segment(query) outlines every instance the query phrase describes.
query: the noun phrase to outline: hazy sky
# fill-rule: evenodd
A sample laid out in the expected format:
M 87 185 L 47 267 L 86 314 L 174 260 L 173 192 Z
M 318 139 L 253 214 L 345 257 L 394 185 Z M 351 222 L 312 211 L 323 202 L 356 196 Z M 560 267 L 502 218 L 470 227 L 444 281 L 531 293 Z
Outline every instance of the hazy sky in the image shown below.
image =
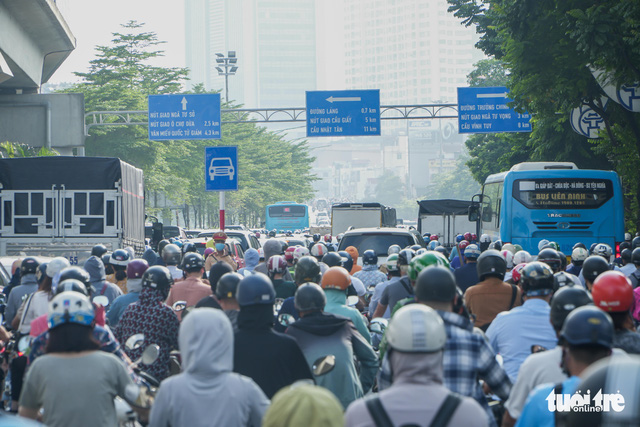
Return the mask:
M 113 32 L 118 32 L 122 29 L 120 25 L 130 20 L 134 20 L 145 23 L 146 30 L 156 32 L 160 40 L 168 42 L 160 46 L 165 52 L 166 57 L 159 60 L 157 64 L 162 66 L 179 67 L 185 67 L 184 46 L 184 0 L 111 0 L 107 2 L 95 0 L 57 0 L 57 5 L 76 39 L 76 49 L 50 79 L 49 83 L 72 82 L 78 80 L 73 74 L 74 70 L 83 72 L 87 70 L 89 61 L 95 58 L 94 46 L 110 44 Z

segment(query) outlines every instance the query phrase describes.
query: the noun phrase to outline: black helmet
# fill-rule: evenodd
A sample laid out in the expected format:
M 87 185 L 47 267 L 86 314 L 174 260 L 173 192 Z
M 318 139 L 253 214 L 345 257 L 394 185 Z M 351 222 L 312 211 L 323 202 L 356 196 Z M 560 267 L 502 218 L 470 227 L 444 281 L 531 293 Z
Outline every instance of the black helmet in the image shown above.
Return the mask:
M 582 284 L 577 276 L 574 275 L 565 271 L 561 271 L 554 274 L 554 292 L 561 288 L 566 287 L 578 286 L 582 287 Z
M 298 287 L 295 293 L 294 302 L 295 308 L 299 311 L 310 311 L 323 310 L 326 304 L 326 297 L 324 292 L 320 286 L 314 283 L 307 283 Z
M 546 263 L 552 269 L 554 273 L 561 271 L 562 265 L 561 257 L 559 253 L 555 250 L 551 248 L 547 248 L 540 251 L 537 258 L 537 261 Z
M 26 257 L 21 261 L 20 275 L 23 276 L 27 274 L 35 274 L 37 271 L 39 264 L 39 263 L 35 258 L 31 257 Z
M 585 244 L 581 242 L 577 242 L 572 248 L 572 250 L 577 248 L 578 247 L 582 248 L 586 250 L 587 249 Z
M 313 242 L 319 242 L 321 239 L 321 235 L 318 233 L 316 233 L 312 235 Z
M 619 250 L 622 251 L 626 249 L 631 249 L 631 245 L 630 242 L 626 241 L 624 241 L 619 244 Z
M 43 282 L 45 277 L 47 277 L 46 272 L 47 267 L 48 263 L 44 262 L 38 266 L 36 274 L 36 278 L 37 282 L 39 285 Z
M 75 266 L 63 269 L 60 273 L 59 283 L 66 280 L 73 279 L 80 281 L 86 288 L 88 291 L 90 288 L 90 276 L 88 272 L 82 268 Z
M 633 250 L 631 259 L 634 265 L 639 266 L 640 264 L 640 248 L 635 248 Z
M 631 247 L 634 249 L 640 247 L 640 236 L 635 236 L 637 237 L 634 237 L 631 243 Z
M 506 261 L 497 250 L 487 249 L 478 258 L 476 266 L 479 280 L 482 281 L 489 277 L 496 277 L 503 281 L 506 270 Z
M 110 262 L 112 265 L 116 265 L 126 267 L 129 262 L 131 258 L 131 256 L 128 251 L 127 251 L 123 249 L 117 249 L 111 254 L 110 258 Z
M 234 272 L 226 273 L 220 277 L 217 283 L 216 291 L 215 292 L 216 296 L 219 300 L 226 299 L 234 299 L 236 294 L 238 283 L 244 278 L 241 274 Z
M 329 252 L 323 256 L 322 261 L 324 263 L 329 267 L 340 266 L 342 266 L 343 261 L 342 260 L 342 256 L 335 252 Z
M 595 247 L 599 244 L 598 243 L 594 243 L 590 246 L 589 251 L 589 253 L 590 255 L 594 253 L 594 251 Z
M 74 279 L 66 279 L 60 281 L 57 286 L 55 290 L 55 296 L 63 292 L 70 291 L 78 292 L 88 297 L 90 296 L 87 288 L 81 281 Z
M 275 301 L 275 290 L 271 281 L 268 276 L 262 273 L 256 273 L 245 277 L 238 283 L 236 293 L 236 299 L 240 307 L 256 305 L 272 305 Z
M 550 319 L 553 326 L 558 332 L 561 329 L 566 318 L 570 312 L 577 308 L 585 305 L 592 304 L 592 299 L 588 292 L 584 288 L 576 286 L 565 286 L 567 287 L 560 288 L 553 296 L 550 303 Z
M 543 262 L 535 261 L 527 264 L 522 270 L 520 284 L 524 293 L 528 296 L 542 296 L 549 295 L 553 290 L 555 285 L 554 274 L 550 266 Z
M 501 251 L 502 249 L 502 241 L 500 240 L 496 240 L 489 245 L 489 249 L 494 249 L 498 251 Z
M 418 244 L 415 244 L 410 247 L 411 250 L 416 251 L 422 248 L 422 246 Z
M 378 257 L 374 250 L 368 249 L 370 250 L 365 250 L 362 255 L 362 259 L 363 265 L 376 265 L 378 261 Z
M 303 256 L 296 262 L 294 277 L 295 283 L 299 285 L 305 283 L 309 282 L 318 283 L 320 280 L 321 271 L 318 262 L 314 257 L 308 256 Z
M 197 254 L 197 250 L 196 245 L 190 242 L 188 242 L 184 244 L 183 245 L 181 249 L 183 254 L 191 253 L 192 252 L 196 252 Z
M 180 249 L 177 245 L 173 244 L 169 244 L 164 247 L 162 254 L 162 258 L 167 265 L 172 265 L 176 266 L 180 264 L 181 257 L 181 253 Z
M 437 246 L 434 250 L 441 253 L 442 254 L 446 257 L 448 258 L 449 256 L 449 251 L 443 246 Z
M 339 251 L 338 253 L 340 256 L 342 261 L 342 265 L 341 266 L 350 272 L 352 270 L 353 266 L 353 259 L 349 253 L 345 251 Z
M 397 265 L 400 266 L 404 266 L 402 265 L 408 266 L 415 255 L 415 251 L 411 249 L 402 249 L 398 254 L 398 258 Z
M 169 244 L 170 244 L 169 240 L 165 239 L 164 239 L 159 242 L 158 243 L 158 254 L 161 258 L 162 257 L 162 253 L 165 247 Z
M 199 253 L 195 252 L 186 253 L 182 262 L 182 269 L 188 273 L 199 271 L 204 268 L 205 264 L 205 260 Z
M 605 259 L 598 255 L 591 255 L 584 261 L 582 269 L 582 273 L 584 278 L 590 282 L 593 283 L 597 276 L 604 272 L 609 270 L 610 268 L 608 263 Z
M 566 270 L 567 264 L 567 258 L 565 254 L 561 251 L 559 250 L 557 251 L 561 261 L 561 266 L 560 271 L 562 271 Z
M 91 256 L 96 256 L 100 258 L 105 254 L 109 251 L 108 250 L 106 246 L 102 244 L 98 244 L 92 247 Z
M 565 320 L 560 333 L 560 339 L 570 345 L 578 346 L 585 345 L 599 345 L 607 348 L 611 348 L 613 343 L 614 329 L 613 321 L 609 315 L 597 307 L 588 305 L 574 309 L 569 313 Z
M 621 259 L 626 260 L 624 261 L 630 262 L 632 257 L 632 251 L 629 249 L 626 248 L 622 250 L 620 254 Z
M 453 302 L 457 292 L 457 287 L 454 275 L 448 268 L 436 266 L 424 268 L 418 275 L 415 286 L 415 294 L 418 301 L 428 301 Z
M 142 277 L 142 286 L 151 288 L 155 289 L 164 290 L 168 291 L 173 284 L 173 280 L 172 276 L 170 272 L 166 267 L 162 266 L 152 266 L 146 270 Z

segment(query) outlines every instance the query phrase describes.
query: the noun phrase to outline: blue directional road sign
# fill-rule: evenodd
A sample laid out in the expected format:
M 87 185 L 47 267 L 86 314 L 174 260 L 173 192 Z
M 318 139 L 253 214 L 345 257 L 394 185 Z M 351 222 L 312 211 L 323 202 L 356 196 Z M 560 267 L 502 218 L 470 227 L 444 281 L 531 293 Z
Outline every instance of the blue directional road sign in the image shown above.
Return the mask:
M 197 94 L 193 95 L 175 94 L 173 95 L 152 95 L 148 96 L 149 112 L 148 116 L 149 140 L 184 140 L 207 139 L 221 139 L 221 117 L 220 94 Z
M 344 91 L 306 91 L 306 107 L 307 137 L 356 136 L 380 135 L 380 90 L 346 90 Z
M 238 159 L 236 146 L 219 146 L 217 147 L 205 147 L 205 187 L 206 191 L 238 191 Z
M 511 100 L 507 97 L 508 91 L 506 87 L 481 87 L 477 88 L 458 88 L 458 111 L 459 133 L 489 133 L 512 132 L 531 132 L 530 115 L 517 113 L 506 105 Z

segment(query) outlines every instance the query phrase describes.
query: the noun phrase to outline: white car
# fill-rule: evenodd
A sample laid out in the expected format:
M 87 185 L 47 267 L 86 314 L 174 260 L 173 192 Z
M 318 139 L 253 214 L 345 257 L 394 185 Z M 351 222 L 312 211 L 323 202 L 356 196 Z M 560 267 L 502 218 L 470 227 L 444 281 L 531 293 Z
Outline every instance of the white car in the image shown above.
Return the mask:
M 209 174 L 210 180 L 214 181 L 216 176 L 227 176 L 232 181 L 235 171 L 231 159 L 228 157 L 223 157 L 221 158 L 212 158 L 209 168 Z

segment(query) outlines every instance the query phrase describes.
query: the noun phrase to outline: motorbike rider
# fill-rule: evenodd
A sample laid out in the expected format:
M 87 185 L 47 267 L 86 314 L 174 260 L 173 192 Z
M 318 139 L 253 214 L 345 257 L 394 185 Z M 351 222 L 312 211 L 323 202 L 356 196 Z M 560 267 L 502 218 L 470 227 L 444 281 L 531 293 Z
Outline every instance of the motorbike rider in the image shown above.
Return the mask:
M 610 267 L 607 261 L 602 257 L 598 255 L 591 255 L 584 261 L 582 269 L 580 275 L 581 280 L 587 290 L 591 292 L 593 285 L 593 283 L 598 276 L 603 273 L 610 270 Z
M 283 246 L 283 242 L 279 240 L 273 239 L 269 239 L 263 246 L 265 262 L 257 265 L 254 269 L 254 272 L 264 273 L 262 274 L 268 275 L 268 268 L 267 264 L 270 258 L 275 255 L 283 255 L 284 251 Z M 282 278 L 286 281 L 294 281 L 287 268 Z
M 169 270 L 171 274 L 174 281 L 182 280 L 183 276 L 183 271 L 179 267 L 182 257 L 181 250 L 176 244 L 170 243 L 163 248 L 162 254 L 162 258 L 166 266 Z
M 173 283 L 172 275 L 166 267 L 158 266 L 152 266 L 144 272 L 142 279 L 142 288 L 138 301 L 127 307 L 114 331 L 119 342 L 124 342 L 134 334 L 144 334 L 144 344 L 136 349 L 125 349 L 132 360 L 139 360 L 145 347 L 151 344 L 158 344 L 160 348 L 159 356 L 153 364 L 148 366 L 144 364 L 140 365 L 141 369 L 155 377 L 160 382 L 169 375 L 169 357 L 170 351 L 178 347 L 177 337 L 180 321 L 172 309 L 164 304 Z
M 378 256 L 374 250 L 364 250 L 362 257 L 363 267 L 361 271 L 354 273 L 353 277 L 357 278 L 362 281 L 366 290 L 368 290 L 372 287 L 375 287 L 379 284 L 387 281 L 387 277 L 385 274 L 378 270 Z
M 126 269 L 127 279 L 127 288 L 129 292 L 116 298 L 111 304 L 107 316 L 110 325 L 113 329 L 118 323 L 120 318 L 128 306 L 138 300 L 142 287 L 142 277 L 144 273 L 149 267 L 149 265 L 147 261 L 143 259 L 133 259 L 128 264 Z
M 224 262 L 218 262 L 213 264 L 209 272 L 208 279 L 212 294 L 204 297 L 197 303 L 195 307 L 198 308 L 205 307 L 221 309 L 220 304 L 216 296 L 216 291 L 219 280 L 222 276 L 233 271 L 230 265 Z
M 295 305 L 300 314 L 300 319 L 289 326 L 286 333 L 294 337 L 301 348 L 310 367 L 327 355 L 331 355 L 335 364 L 334 368 L 328 373 L 321 375 L 314 375 L 316 383 L 330 390 L 337 396 L 344 408 L 356 399 L 361 397 L 372 388 L 378 368 L 378 358 L 371 347 L 347 318 L 324 312 L 326 297 L 322 289 L 316 283 L 305 283 L 298 288 L 295 295 Z M 359 362 L 360 368 L 358 372 L 354 363 L 354 358 Z
M 38 290 L 38 282 L 36 276 L 39 264 L 35 258 L 31 257 L 27 257 L 22 260 L 20 268 L 20 285 L 13 288 L 13 289 L 9 295 L 4 314 L 6 323 L 10 325 L 24 299 Z
M 414 292 L 407 274 L 410 262 L 415 256 L 415 252 L 410 249 L 404 249 L 399 252 L 397 264 L 400 271 L 400 279 L 389 284 L 384 290 L 377 306 L 372 318 L 381 317 L 389 318 L 392 310 L 399 301 L 413 295 Z M 389 313 L 387 317 L 387 312 Z
M 464 264 L 459 268 L 454 271 L 456 281 L 460 289 L 463 293 L 470 287 L 477 284 L 479 282 L 477 270 L 477 260 L 481 253 L 479 248 L 474 244 L 468 244 L 463 251 Z
M 271 280 L 276 292 L 276 298 L 280 298 L 285 299 L 294 296 L 296 289 L 296 284 L 292 281 L 287 281 L 283 279 L 285 272 L 288 272 L 288 265 L 284 257 L 280 255 L 273 255 L 267 262 L 268 275 Z
M 228 252 L 225 242 L 228 237 L 224 231 L 220 231 L 213 234 L 212 239 L 207 243 L 207 247 L 212 247 L 216 250 L 205 259 L 205 268 L 208 272 L 213 264 L 220 261 L 225 262 L 232 267 L 233 271 L 237 271 L 237 264 L 233 258 Z
M 380 283 L 376 286 L 370 301 L 368 311 L 372 319 L 379 302 L 386 288 L 387 287 L 401 278 L 400 269 L 398 265 L 398 253 L 392 253 L 387 258 L 385 262 L 388 280 Z M 382 317 L 386 318 L 390 317 L 390 309 L 388 306 Z
M 351 255 L 353 261 L 353 265 L 351 271 L 350 269 L 350 274 L 353 275 L 362 269 L 362 267 L 358 265 L 358 261 L 359 253 L 356 247 L 352 246 L 345 247 L 345 251 Z
M 632 262 L 636 268 L 633 272 L 628 275 L 628 277 L 630 280 L 634 289 L 637 288 L 640 281 L 640 248 L 635 248 L 632 252 Z
M 179 338 L 179 345 L 183 363 L 182 372 L 163 381 L 154 401 L 150 418 L 150 427 L 172 426 L 250 426 L 259 427 L 263 416 L 269 405 L 269 401 L 262 390 L 251 378 L 233 373 L 233 331 L 229 319 L 219 310 L 204 307 L 193 310 L 180 325 Z M 234 276 L 238 273 L 228 273 Z
M 182 262 L 182 268 L 186 276 L 185 279 L 173 285 L 165 302 L 170 308 L 175 303 L 179 301 L 186 301 L 186 308 L 195 306 L 200 300 L 212 294 L 211 286 L 203 282 L 202 278 L 204 271 L 205 261 L 199 253 L 195 252 L 188 252 L 185 256 Z M 181 321 L 183 311 L 178 311 L 178 317 Z
M 113 283 L 106 281 L 106 273 L 104 264 L 100 258 L 95 256 L 91 256 L 85 261 L 84 268 L 90 275 L 91 293 L 94 296 L 104 295 L 108 298 L 109 304 L 115 300 L 118 296 L 122 295 L 122 291 Z
M 238 316 L 238 330 L 235 334 L 234 351 L 233 350 L 234 362 L 233 366 L 234 372 L 250 377 L 259 385 L 269 399 L 280 389 L 301 379 L 313 379 L 312 374 L 300 348 L 293 338 L 277 332 L 272 329 L 275 297 L 275 291 L 269 278 L 265 274 L 257 273 L 250 276 L 244 277 L 237 285 L 236 298 L 240 308 Z
M 237 271 L 244 276 L 249 275 L 253 273 L 255 268 L 259 263 L 259 251 L 253 248 L 249 248 L 244 254 L 245 266 Z
M 297 261 L 295 271 L 294 273 L 296 286 L 298 287 L 305 283 L 319 283 L 321 278 L 320 266 L 315 258 L 310 256 L 303 256 Z M 284 300 L 280 309 L 278 316 L 282 314 L 290 314 L 295 320 L 299 319 L 299 315 L 298 311 L 295 307 L 294 298 L 291 297 Z M 285 332 L 286 326 L 278 322 L 274 325 L 274 329 L 279 332 Z
M 263 419 L 262 427 L 295 427 L 302 426 L 311 427 L 334 426 L 342 426 L 344 423 L 342 406 L 333 393 L 325 388 L 313 385 L 303 381 L 299 381 L 282 389 L 274 396 L 268 409 Z
M 110 263 L 114 271 L 114 274 L 107 275 L 106 280 L 118 286 L 123 294 L 127 294 L 127 280 L 126 267 L 132 258 L 126 250 L 122 249 L 116 249 L 110 256 Z
M 230 272 L 225 274 L 219 279 L 215 294 L 221 306 L 221 308 L 230 319 L 234 333 L 238 331 L 237 321 L 240 307 L 235 297 L 238 283 L 242 280 L 243 276 L 238 273 Z
M 466 426 L 488 426 L 487 418 L 481 406 L 471 397 L 462 397 L 449 391 L 443 384 L 443 352 L 447 338 L 443 321 L 436 311 L 422 304 L 412 304 L 398 309 L 385 332 L 390 346 L 384 362 L 390 365 L 392 385 L 375 396 L 366 399 L 359 399 L 349 406 L 345 415 L 345 426 L 378 425 L 386 417 L 389 421 L 384 425 L 430 425 L 437 416 L 445 418 L 437 425 Z

